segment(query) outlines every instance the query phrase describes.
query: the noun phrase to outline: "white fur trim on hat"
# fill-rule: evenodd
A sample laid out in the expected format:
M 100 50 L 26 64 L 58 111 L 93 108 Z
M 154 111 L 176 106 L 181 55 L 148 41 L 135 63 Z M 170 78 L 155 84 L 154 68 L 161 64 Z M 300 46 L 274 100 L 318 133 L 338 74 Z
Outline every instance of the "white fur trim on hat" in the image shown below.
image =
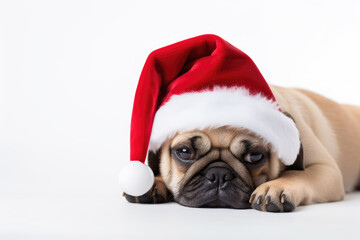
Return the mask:
M 152 130 L 149 147 L 150 150 L 157 150 L 167 138 L 172 137 L 178 132 L 189 131 L 196 129 L 215 128 L 225 126 L 239 127 L 248 129 L 259 135 L 265 140 L 271 143 L 277 155 L 285 165 L 290 165 L 294 163 L 299 152 L 300 146 L 299 132 L 293 120 L 283 114 L 279 109 L 276 102 L 267 99 L 260 94 L 254 95 L 250 95 L 248 90 L 241 88 L 233 87 L 235 88 L 214 88 L 214 90 L 207 90 L 200 92 L 191 92 L 173 96 L 156 112 Z

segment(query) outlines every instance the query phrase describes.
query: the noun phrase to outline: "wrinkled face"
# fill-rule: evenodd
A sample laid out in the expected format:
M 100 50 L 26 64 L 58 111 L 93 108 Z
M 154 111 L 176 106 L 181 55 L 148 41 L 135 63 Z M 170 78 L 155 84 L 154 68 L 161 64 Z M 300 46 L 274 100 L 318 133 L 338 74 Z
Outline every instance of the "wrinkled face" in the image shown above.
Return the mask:
M 193 207 L 219 207 L 242 208 L 249 208 L 249 198 L 254 189 L 261 184 L 277 177 L 284 168 L 284 166 L 272 151 L 272 146 L 264 142 L 261 138 L 245 129 L 238 129 L 223 127 L 220 128 L 186 132 L 177 135 L 163 144 L 160 157 L 160 172 L 168 189 L 172 192 L 176 201 L 183 205 Z

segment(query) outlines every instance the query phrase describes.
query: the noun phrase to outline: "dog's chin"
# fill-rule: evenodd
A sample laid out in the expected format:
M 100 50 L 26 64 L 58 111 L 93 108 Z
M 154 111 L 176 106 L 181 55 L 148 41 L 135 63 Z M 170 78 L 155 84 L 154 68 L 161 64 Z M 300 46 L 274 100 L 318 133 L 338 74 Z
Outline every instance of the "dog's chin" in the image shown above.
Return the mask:
M 184 187 L 175 198 L 175 201 L 182 205 L 190 207 L 209 208 L 226 208 L 245 209 L 250 208 L 249 200 L 252 192 L 250 188 L 244 185 L 242 181 L 238 180 L 228 184 L 224 187 L 221 188 L 217 187 L 210 187 L 205 183 L 194 189 L 191 184 Z M 240 189 L 239 185 L 242 185 Z
M 198 207 L 207 208 L 227 208 L 242 209 L 246 209 L 250 208 L 250 206 L 249 202 L 244 202 L 230 203 L 224 202 L 218 199 L 216 200 L 211 202 L 204 205 Z
M 190 207 L 207 208 L 226 208 L 245 209 L 250 208 L 249 200 L 250 196 L 246 193 L 228 193 L 225 191 L 216 189 L 212 189 L 204 193 L 194 194 L 193 198 L 189 198 L 184 195 L 179 194 L 175 199 L 179 204 Z

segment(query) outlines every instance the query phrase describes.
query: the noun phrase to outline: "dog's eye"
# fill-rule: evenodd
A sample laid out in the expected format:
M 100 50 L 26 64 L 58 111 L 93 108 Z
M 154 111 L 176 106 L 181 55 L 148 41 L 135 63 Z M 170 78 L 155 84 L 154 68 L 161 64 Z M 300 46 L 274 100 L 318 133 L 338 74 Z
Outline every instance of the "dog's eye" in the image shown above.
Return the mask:
M 181 160 L 189 161 L 190 160 L 194 160 L 195 158 L 195 151 L 190 147 L 185 146 L 181 146 L 181 147 L 176 148 L 174 152 L 175 152 L 176 157 L 177 157 Z
M 251 163 L 255 163 L 263 159 L 264 156 L 265 155 L 259 152 L 251 152 L 247 154 L 244 159 L 245 161 Z

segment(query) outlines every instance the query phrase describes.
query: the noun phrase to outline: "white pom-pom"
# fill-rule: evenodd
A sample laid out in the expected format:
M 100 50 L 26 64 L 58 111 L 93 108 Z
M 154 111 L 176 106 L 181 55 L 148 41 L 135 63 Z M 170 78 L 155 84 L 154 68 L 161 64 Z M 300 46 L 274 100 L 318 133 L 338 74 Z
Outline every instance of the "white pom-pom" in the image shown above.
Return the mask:
M 124 165 L 120 171 L 119 175 L 119 179 L 121 190 L 128 194 L 132 196 L 140 196 L 144 194 L 152 188 L 154 181 L 154 175 L 150 167 L 138 161 L 130 161 Z

